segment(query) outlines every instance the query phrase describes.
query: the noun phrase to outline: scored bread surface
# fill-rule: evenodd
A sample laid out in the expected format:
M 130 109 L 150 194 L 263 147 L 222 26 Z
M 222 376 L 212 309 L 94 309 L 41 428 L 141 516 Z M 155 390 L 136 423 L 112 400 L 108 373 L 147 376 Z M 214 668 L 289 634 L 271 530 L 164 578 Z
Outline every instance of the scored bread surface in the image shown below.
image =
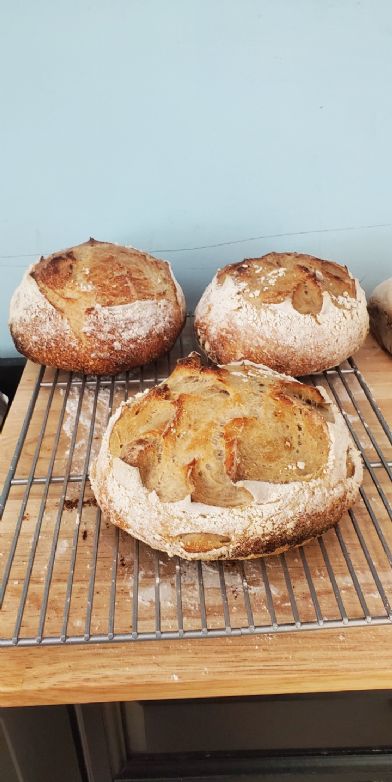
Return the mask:
M 220 363 L 246 359 L 269 366 L 274 370 L 297 376 L 321 371 L 342 361 L 358 349 L 366 336 L 369 324 L 365 295 L 359 284 L 344 266 L 300 253 L 271 253 L 260 258 L 247 259 L 240 263 L 231 264 L 218 271 L 201 298 L 195 312 L 195 329 L 200 345 L 211 359 Z
M 175 280 L 169 262 L 156 259 L 141 251 L 91 239 L 85 243 L 51 255 L 30 267 L 11 299 L 10 310 L 10 329 L 17 349 L 34 361 L 68 370 L 97 374 L 112 374 L 151 361 L 171 348 L 182 328 L 185 316 L 185 303 L 183 293 Z
M 110 421 L 98 456 L 91 469 L 90 479 L 98 503 L 113 523 L 155 548 L 189 559 L 251 558 L 277 552 L 302 543 L 323 532 L 336 522 L 356 498 L 362 474 L 360 457 L 350 440 L 343 418 L 321 388 L 310 387 L 248 361 L 214 368 L 202 366 L 199 355 L 193 354 L 178 363 L 170 377 L 158 386 L 122 404 Z

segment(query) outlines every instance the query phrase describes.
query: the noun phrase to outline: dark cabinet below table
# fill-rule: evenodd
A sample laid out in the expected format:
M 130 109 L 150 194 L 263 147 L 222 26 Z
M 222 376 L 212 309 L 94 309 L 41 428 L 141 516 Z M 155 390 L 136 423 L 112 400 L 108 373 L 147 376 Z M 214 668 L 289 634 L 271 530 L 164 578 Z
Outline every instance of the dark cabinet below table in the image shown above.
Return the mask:
M 346 780 L 357 782 L 392 782 L 392 692 L 379 692 L 243 698 L 140 702 L 12 709 L 3 709 L 0 713 L 0 779 L 4 782 L 69 782 L 114 782 L 118 780 L 259 780 L 275 782 L 288 779 L 306 782 L 317 777 L 324 782 Z

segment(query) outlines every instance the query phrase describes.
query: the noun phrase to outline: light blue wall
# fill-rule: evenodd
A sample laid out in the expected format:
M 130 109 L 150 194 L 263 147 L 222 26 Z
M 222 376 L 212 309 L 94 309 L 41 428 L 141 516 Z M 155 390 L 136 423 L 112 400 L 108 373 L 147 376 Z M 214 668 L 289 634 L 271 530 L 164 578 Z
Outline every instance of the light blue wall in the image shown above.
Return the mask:
M 0 345 L 2 356 L 13 352 L 6 325 L 9 298 L 26 265 L 38 255 L 85 240 L 90 235 L 159 252 L 170 260 L 192 306 L 218 265 L 275 249 L 303 250 L 348 263 L 368 290 L 392 272 L 392 4 L 391 0 L 117 0 L 37 0 L 33 3 L 3 0 L 0 5 L 0 263 L 2 267 Z

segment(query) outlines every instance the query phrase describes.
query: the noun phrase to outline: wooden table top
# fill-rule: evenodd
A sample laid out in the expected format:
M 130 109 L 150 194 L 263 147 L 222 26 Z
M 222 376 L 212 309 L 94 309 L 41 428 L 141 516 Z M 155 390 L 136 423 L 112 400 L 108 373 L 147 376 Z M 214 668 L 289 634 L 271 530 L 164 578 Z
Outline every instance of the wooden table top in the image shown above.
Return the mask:
M 387 625 L 263 634 L 243 637 L 148 641 L 100 644 L 13 648 L 3 648 L 0 653 L 0 706 L 14 706 L 128 700 L 208 697 L 382 689 L 390 689 L 392 685 L 392 627 Z M 388 422 L 392 421 L 392 358 L 369 337 L 355 358 Z M 28 361 L 0 440 L 2 455 L 0 481 L 4 479 L 37 374 L 37 367 Z

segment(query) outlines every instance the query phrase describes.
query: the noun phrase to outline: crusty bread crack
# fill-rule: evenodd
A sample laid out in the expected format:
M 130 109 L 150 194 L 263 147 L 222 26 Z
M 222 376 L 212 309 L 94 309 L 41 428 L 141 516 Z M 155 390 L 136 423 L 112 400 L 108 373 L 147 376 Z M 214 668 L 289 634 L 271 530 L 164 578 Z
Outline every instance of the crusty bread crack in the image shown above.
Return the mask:
M 277 371 L 296 376 L 319 372 L 344 360 L 362 344 L 368 330 L 368 319 L 365 294 L 345 266 L 300 253 L 270 253 L 262 257 L 246 259 L 242 262 L 230 264 L 219 270 L 201 297 L 195 312 L 195 330 L 200 345 L 212 360 L 221 363 L 244 359 L 264 364 Z
M 128 464 L 139 469 L 143 485 L 150 491 L 155 490 L 161 502 L 176 502 L 190 495 L 193 501 L 224 507 L 245 506 L 254 502 L 251 493 L 237 482 L 245 480 L 266 481 L 274 483 L 288 483 L 299 480 L 308 480 L 320 476 L 328 458 L 329 440 L 325 417 L 329 407 L 317 389 L 260 374 L 250 365 L 214 368 L 202 366 L 199 355 L 193 355 L 179 362 L 166 383 L 151 390 L 146 396 L 125 410 L 113 428 L 110 440 L 112 454 L 121 458 Z
M 282 550 L 310 539 L 337 521 L 356 496 L 361 475 L 361 463 L 340 414 L 321 389 L 305 385 L 260 366 L 247 362 L 215 367 L 203 366 L 200 356 L 192 354 L 179 362 L 167 380 L 145 393 L 123 404 L 111 420 L 90 477 L 98 502 L 111 521 L 154 547 L 189 558 L 248 558 Z
M 135 249 L 91 239 L 84 243 L 41 259 L 27 271 L 20 285 L 12 297 L 10 309 L 10 329 L 17 349 L 33 360 L 64 369 L 96 374 L 114 374 L 152 360 L 170 349 L 182 328 L 185 316 L 185 301 L 181 290 L 173 277 L 169 263 Z
M 329 261 L 324 261 L 309 255 L 296 253 L 277 253 L 273 252 L 259 258 L 247 259 L 242 262 L 229 265 L 218 271 L 217 278 L 220 283 L 229 275 L 247 284 L 245 295 L 264 303 L 279 303 L 290 297 L 294 309 L 302 314 L 318 315 L 322 308 L 323 300 L 322 295 L 324 291 L 328 292 L 335 306 L 344 308 L 346 299 L 356 297 L 355 282 L 345 266 Z

